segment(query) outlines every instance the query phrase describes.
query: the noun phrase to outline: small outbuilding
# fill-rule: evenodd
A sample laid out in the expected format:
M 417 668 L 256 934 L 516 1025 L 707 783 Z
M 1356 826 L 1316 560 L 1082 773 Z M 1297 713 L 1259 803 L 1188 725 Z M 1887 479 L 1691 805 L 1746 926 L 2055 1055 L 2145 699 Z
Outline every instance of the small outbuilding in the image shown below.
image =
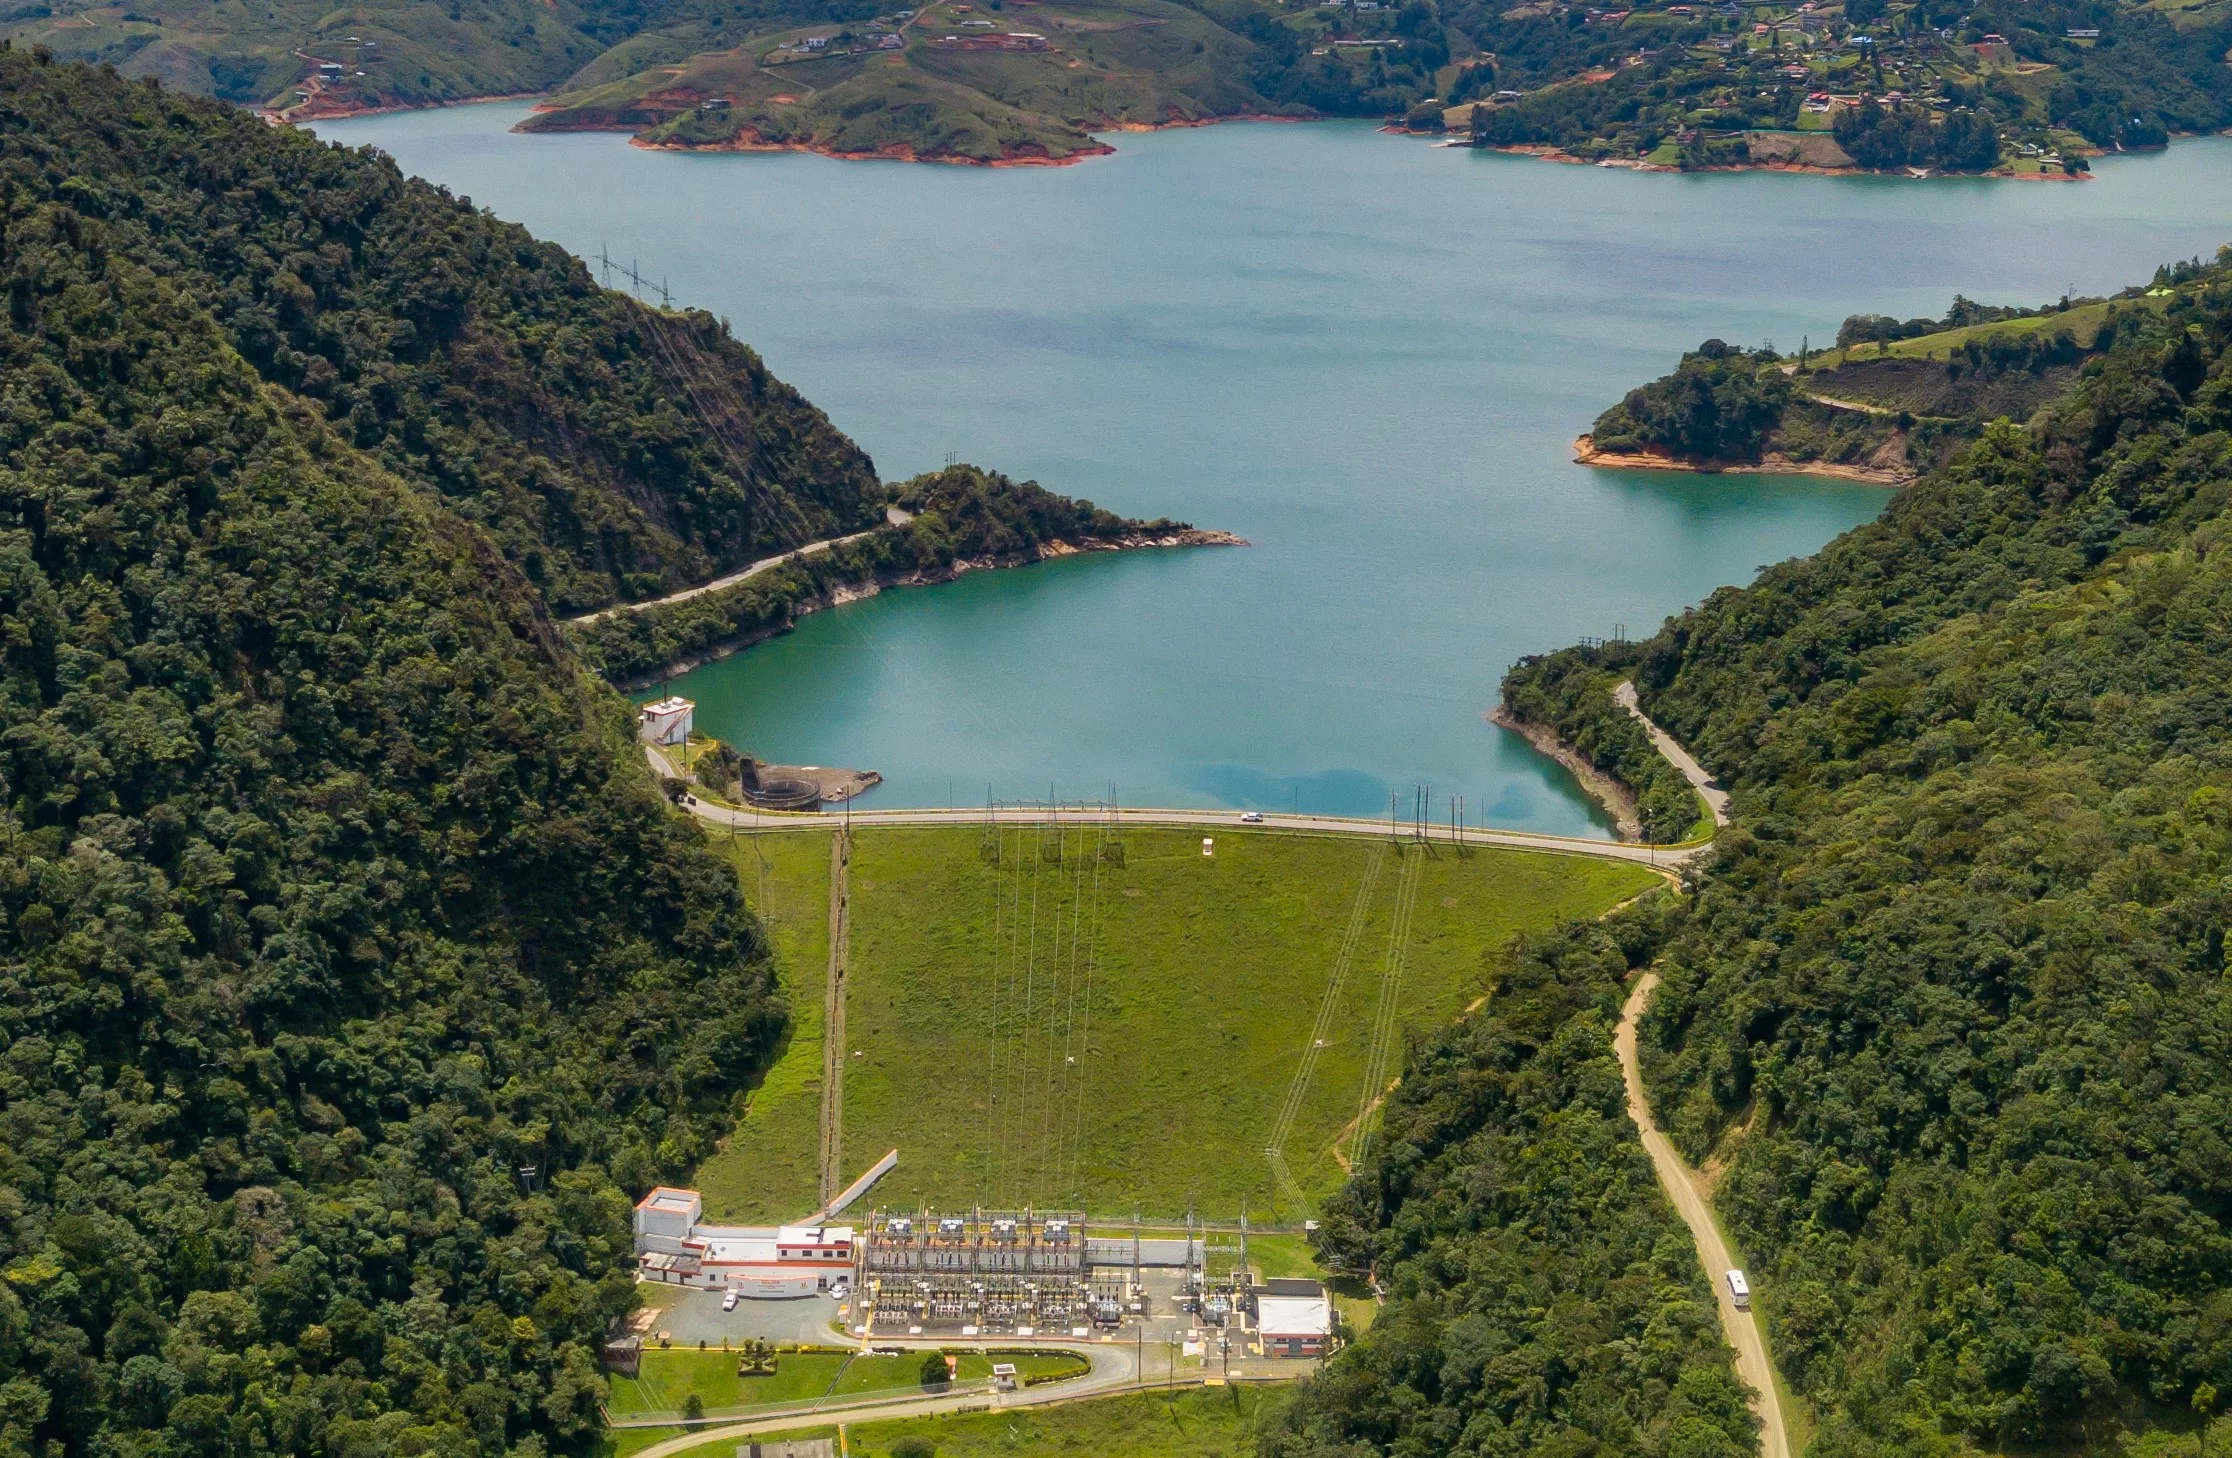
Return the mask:
M 639 713 L 641 737 L 652 745 L 675 746 L 685 744 L 694 727 L 694 702 L 678 696 L 669 697 L 643 706 Z
M 1330 1345 L 1332 1312 L 1330 1299 L 1319 1282 L 1275 1277 L 1255 1299 L 1258 1334 L 1264 1356 L 1286 1358 L 1323 1357 Z

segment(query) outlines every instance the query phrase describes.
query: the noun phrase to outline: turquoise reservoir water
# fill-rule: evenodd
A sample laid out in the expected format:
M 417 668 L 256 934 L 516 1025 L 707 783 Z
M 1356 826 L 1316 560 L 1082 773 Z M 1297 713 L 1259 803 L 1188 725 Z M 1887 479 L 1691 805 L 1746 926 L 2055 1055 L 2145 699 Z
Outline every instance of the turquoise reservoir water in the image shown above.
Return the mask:
M 1823 343 L 1850 312 L 1940 313 L 1953 294 L 2020 303 L 2119 287 L 2232 236 L 2232 142 L 2208 138 L 2150 156 L 2103 159 L 2091 184 L 1829 178 L 1778 174 L 1642 175 L 1436 148 L 1357 125 L 1242 124 L 1117 138 L 1118 155 L 1066 168 L 984 170 L 809 158 L 643 153 L 616 136 L 512 137 L 520 106 L 497 105 L 373 118 L 321 128 L 330 137 L 385 147 L 404 165 L 587 255 L 602 247 L 718 313 L 899 477 L 937 465 L 948 451 L 1134 515 L 1169 515 L 1242 533 L 1252 548 L 1073 559 L 885 596 L 805 619 L 796 632 L 678 680 L 707 729 L 772 759 L 875 767 L 888 777 L 869 803 L 911 806 L 1026 794 L 1373 814 L 1418 783 L 1465 797 L 1470 821 L 1603 835 L 1601 818 L 1561 771 L 1482 719 L 1508 663 L 1588 634 L 1647 633 L 1667 614 L 1875 514 L 1885 495 L 1874 488 L 1799 479 L 1595 472 L 1569 464 L 1567 445 L 1602 408 L 1704 337 Z

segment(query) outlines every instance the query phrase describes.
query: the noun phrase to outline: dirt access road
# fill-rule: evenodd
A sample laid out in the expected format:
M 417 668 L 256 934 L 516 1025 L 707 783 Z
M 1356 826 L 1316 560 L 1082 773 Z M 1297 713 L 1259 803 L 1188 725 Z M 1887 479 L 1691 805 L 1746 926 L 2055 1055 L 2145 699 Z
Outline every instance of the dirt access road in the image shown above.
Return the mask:
M 1642 1083 L 1637 1050 L 1637 1023 L 1659 981 L 1655 973 L 1647 971 L 1638 978 L 1624 1006 L 1614 1040 L 1625 1083 L 1627 1107 L 1663 1189 L 1690 1230 L 1717 1303 L 1724 1331 L 1737 1354 L 1737 1373 L 1753 1390 L 1752 1407 L 1761 1424 L 1761 1458 L 1790 1458 L 1789 1441 L 1767 1346 L 1755 1312 L 1736 1309 L 1724 1275 L 1736 1266 L 1714 1218 L 1704 1187 L 1656 1125 Z

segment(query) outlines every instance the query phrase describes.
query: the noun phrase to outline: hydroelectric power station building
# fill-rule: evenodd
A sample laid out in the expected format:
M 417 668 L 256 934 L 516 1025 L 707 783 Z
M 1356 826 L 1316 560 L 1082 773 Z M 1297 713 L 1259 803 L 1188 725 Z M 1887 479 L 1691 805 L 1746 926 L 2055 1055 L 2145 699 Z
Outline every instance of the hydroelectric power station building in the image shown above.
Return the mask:
M 663 1186 L 652 1190 L 634 1207 L 634 1245 L 643 1279 L 687 1286 L 732 1288 L 746 1298 L 775 1299 L 813 1296 L 850 1277 L 855 1256 L 855 1231 L 850 1225 L 749 1226 L 708 1224 L 702 1220 L 702 1200 L 696 1191 Z

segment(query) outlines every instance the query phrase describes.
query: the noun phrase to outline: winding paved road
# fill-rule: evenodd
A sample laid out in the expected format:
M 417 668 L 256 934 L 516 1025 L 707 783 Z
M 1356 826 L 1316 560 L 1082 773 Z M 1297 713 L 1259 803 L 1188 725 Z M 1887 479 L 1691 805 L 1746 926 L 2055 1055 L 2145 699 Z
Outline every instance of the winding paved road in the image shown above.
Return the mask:
M 787 562 L 824 553 L 837 547 L 867 538 L 884 529 L 880 526 L 843 536 L 815 541 L 754 562 L 739 570 L 695 587 L 682 590 L 657 599 L 616 605 L 568 619 L 569 624 L 579 625 L 591 623 L 616 615 L 630 613 L 680 602 L 730 587 Z
M 1707 1277 L 1714 1290 L 1724 1331 L 1736 1352 L 1738 1373 L 1753 1391 L 1751 1406 L 1761 1425 L 1761 1458 L 1790 1458 L 1790 1447 L 1767 1346 L 1754 1311 L 1736 1309 L 1724 1275 L 1735 1266 L 1698 1179 L 1655 1124 L 1642 1082 L 1637 1051 L 1637 1023 L 1659 981 L 1655 973 L 1647 971 L 1638 978 L 1623 1008 L 1613 1044 L 1624 1075 L 1627 1106 L 1662 1187 L 1690 1230 Z
M 1729 822 L 1727 792 L 1719 787 L 1708 772 L 1671 736 L 1640 710 L 1636 691 L 1632 681 L 1624 681 L 1614 689 L 1614 700 L 1643 725 L 1659 753 L 1684 774 L 1707 805 L 1716 826 L 1726 826 Z
M 777 1432 L 828 1426 L 842 1422 L 879 1421 L 956 1412 L 964 1407 L 992 1411 L 1056 1405 L 1105 1397 L 1140 1387 L 1143 1367 L 1130 1345 L 1116 1343 L 1078 1348 L 1094 1362 L 1091 1373 L 1071 1381 L 993 1395 L 976 1383 L 948 1396 L 908 1398 L 812 1408 L 778 1416 L 765 1416 L 733 1423 L 701 1426 L 697 1430 L 641 1448 L 634 1458 L 666 1458 L 703 1445 Z M 889 1344 L 932 1349 L 935 1342 Z

